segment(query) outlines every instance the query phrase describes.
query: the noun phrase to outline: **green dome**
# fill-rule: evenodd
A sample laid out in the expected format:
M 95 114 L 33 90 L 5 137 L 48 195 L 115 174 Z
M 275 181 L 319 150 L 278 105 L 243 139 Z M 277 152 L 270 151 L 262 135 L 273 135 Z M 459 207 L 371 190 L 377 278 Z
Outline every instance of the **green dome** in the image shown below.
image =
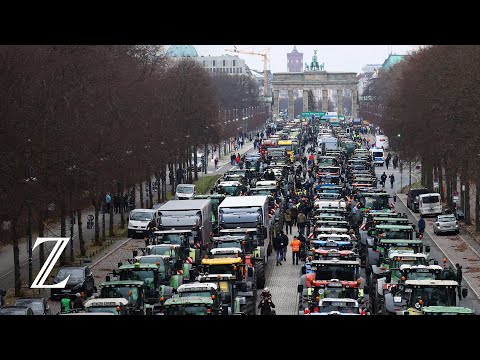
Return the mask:
M 198 54 L 196 50 L 193 46 L 189 45 L 174 45 L 170 46 L 166 53 L 167 56 L 172 57 L 198 57 Z

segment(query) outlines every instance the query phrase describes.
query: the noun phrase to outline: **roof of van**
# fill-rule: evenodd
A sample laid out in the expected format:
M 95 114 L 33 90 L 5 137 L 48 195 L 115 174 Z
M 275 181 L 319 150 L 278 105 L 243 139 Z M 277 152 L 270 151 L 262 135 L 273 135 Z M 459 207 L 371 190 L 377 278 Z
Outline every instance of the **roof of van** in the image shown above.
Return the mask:
M 219 206 L 219 208 L 235 208 L 239 207 L 258 206 L 263 206 L 267 200 L 268 196 L 266 195 L 256 195 L 254 196 L 244 196 L 226 197 L 223 201 Z M 183 201 L 185 200 L 180 200 Z
M 431 196 L 436 196 L 440 197 L 440 194 L 438 193 L 427 193 L 425 194 L 420 194 L 419 197 L 421 198 Z
M 193 200 L 171 200 L 166 203 L 157 209 L 160 211 L 167 211 L 171 210 L 175 211 L 182 210 L 186 210 L 201 209 L 210 204 L 210 199 L 195 199 Z

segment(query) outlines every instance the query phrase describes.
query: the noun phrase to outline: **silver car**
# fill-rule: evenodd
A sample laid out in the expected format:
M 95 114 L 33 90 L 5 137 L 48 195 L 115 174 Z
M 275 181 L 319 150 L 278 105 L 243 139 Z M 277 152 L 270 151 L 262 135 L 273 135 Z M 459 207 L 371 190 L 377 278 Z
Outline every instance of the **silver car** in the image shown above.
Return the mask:
M 435 234 L 454 232 L 455 234 L 459 234 L 459 227 L 458 222 L 453 214 L 448 214 L 450 215 L 438 215 L 435 222 L 433 224 L 433 230 Z

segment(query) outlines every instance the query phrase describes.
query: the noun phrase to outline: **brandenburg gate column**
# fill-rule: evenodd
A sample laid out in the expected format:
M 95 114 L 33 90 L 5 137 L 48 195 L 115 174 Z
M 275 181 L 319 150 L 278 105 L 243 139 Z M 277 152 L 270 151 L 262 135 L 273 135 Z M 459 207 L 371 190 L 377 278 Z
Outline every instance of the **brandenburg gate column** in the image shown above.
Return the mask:
M 358 116 L 357 111 L 357 97 L 358 95 L 357 90 L 356 88 L 351 90 L 352 104 L 352 117 L 356 117 Z
M 290 119 L 294 119 L 294 99 L 293 90 L 288 90 L 288 118 Z
M 322 89 L 322 112 L 328 112 L 328 89 Z
M 343 89 L 337 89 L 337 114 L 338 116 L 343 115 Z
M 308 90 L 303 90 L 303 112 L 308 112 Z
M 279 90 L 274 90 L 274 105 L 273 112 L 275 120 L 279 115 Z

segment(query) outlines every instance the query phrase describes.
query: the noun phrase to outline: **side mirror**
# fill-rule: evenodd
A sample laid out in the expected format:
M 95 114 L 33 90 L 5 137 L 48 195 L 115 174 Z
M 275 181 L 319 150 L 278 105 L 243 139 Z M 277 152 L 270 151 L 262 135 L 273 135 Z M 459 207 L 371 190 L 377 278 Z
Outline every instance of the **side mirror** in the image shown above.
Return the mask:
M 300 283 L 297 287 L 297 291 L 298 293 L 302 293 L 303 291 L 303 285 L 301 284 Z
M 467 288 L 463 288 L 461 292 L 463 298 L 466 298 L 468 294 L 468 290 Z
M 306 267 L 304 264 L 301 269 L 301 273 L 302 275 L 306 274 Z
M 391 282 L 391 272 L 389 271 L 387 271 L 385 275 L 386 275 L 386 282 L 389 283 Z
M 132 255 L 133 253 L 133 258 L 137 257 L 138 255 L 138 251 L 137 250 L 133 250 Z
M 113 276 L 115 276 L 116 278 L 117 274 L 117 273 L 115 269 L 112 271 Z
M 109 282 L 111 279 L 109 275 L 106 275 L 105 280 L 106 278 L 106 282 Z
M 428 253 L 430 252 L 430 247 L 431 246 L 427 245 L 425 247 L 425 252 Z
M 117 265 L 118 269 L 119 268 L 123 265 L 122 262 L 118 262 Z

